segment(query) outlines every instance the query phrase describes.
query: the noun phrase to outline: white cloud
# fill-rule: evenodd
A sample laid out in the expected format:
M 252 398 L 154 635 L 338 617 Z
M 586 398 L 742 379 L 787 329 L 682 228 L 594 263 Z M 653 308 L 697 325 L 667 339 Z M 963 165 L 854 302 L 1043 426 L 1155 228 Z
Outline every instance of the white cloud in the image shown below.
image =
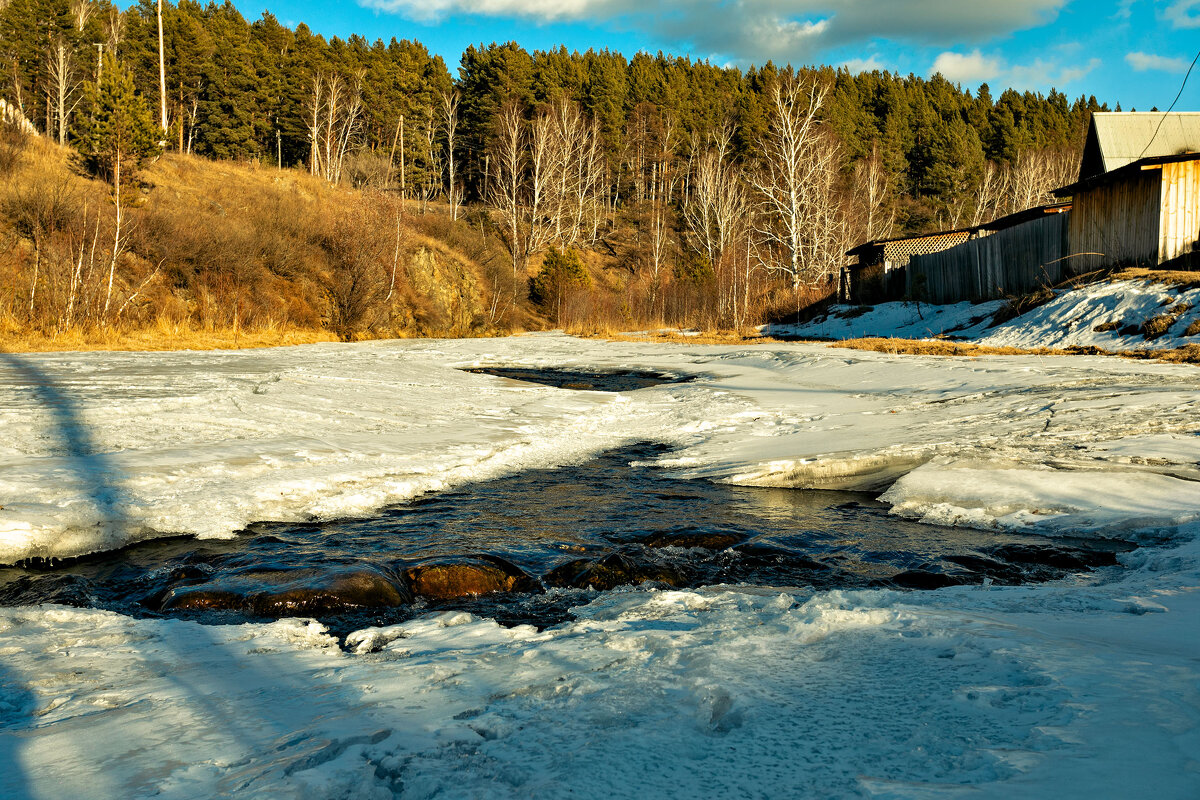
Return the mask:
M 695 51 L 723 55 L 739 61 L 760 63 L 769 60 L 800 62 L 825 49 L 880 38 L 935 46 L 987 40 L 1051 22 L 1068 0 L 991 0 L 982 3 L 965 0 L 704 0 L 356 0 L 363 6 L 430 23 L 455 15 L 518 18 L 539 22 L 586 21 L 595 24 L 613 23 L 664 38 Z
M 980 50 L 976 49 L 965 55 L 953 52 L 943 52 L 936 57 L 930 73 L 939 73 L 952 82 L 967 84 L 995 80 L 1005 69 L 1003 62 L 1000 58 L 983 56 Z
M 1163 17 L 1172 24 L 1173 28 L 1180 29 L 1200 28 L 1200 0 L 1176 0 L 1164 10 Z
M 1182 74 L 1186 72 L 1190 63 L 1187 59 L 1179 58 L 1173 58 L 1139 52 L 1131 52 L 1125 55 L 1125 62 L 1136 71 L 1147 71 L 1151 70 Z
M 984 82 L 1011 87 L 1016 89 L 1043 90 L 1053 87 L 1061 87 L 1081 79 L 1101 65 L 1101 58 L 1092 58 L 1085 64 L 1063 66 L 1055 61 L 1049 61 L 1039 58 L 1028 64 L 1010 65 L 1002 57 L 985 55 L 977 49 L 965 54 L 949 51 L 938 54 L 930 70 L 930 74 L 940 73 L 950 81 L 969 85 Z
M 877 71 L 887 71 L 888 67 L 879 60 L 878 54 L 873 54 L 868 58 L 853 58 L 843 61 L 840 66 L 844 67 L 850 72 L 854 74 Z

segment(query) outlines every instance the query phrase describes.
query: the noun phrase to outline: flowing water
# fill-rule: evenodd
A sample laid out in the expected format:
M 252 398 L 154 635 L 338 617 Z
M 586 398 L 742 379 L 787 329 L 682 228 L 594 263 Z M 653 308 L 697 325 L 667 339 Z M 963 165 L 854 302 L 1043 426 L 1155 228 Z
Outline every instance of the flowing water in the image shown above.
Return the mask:
M 685 587 L 736 584 L 807 590 L 877 587 L 928 589 L 967 583 L 1013 584 L 1058 579 L 1074 572 L 1114 566 L 1124 543 L 1065 540 L 926 525 L 894 517 L 868 493 L 752 488 L 674 479 L 648 463 L 667 451 L 663 445 L 645 443 L 612 451 L 580 465 L 531 471 L 419 499 L 369 518 L 313 524 L 259 522 L 229 540 L 158 539 L 111 552 L 50 565 L 36 563 L 0 568 L 0 605 L 52 602 L 107 608 L 138 615 L 171 615 L 218 623 L 289 615 L 314 616 L 339 633 L 370 625 L 393 624 L 433 609 L 460 608 L 508 623 L 555 624 L 592 592 L 644 584 Z M 590 390 L 631 391 L 671 377 L 641 373 L 593 374 L 515 369 L 493 374 Z

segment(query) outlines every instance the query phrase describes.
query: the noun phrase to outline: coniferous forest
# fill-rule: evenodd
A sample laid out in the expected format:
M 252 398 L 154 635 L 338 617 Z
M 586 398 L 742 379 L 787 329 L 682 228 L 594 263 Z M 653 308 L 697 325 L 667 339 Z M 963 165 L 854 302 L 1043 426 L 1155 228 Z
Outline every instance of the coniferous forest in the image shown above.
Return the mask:
M 868 239 L 976 224 L 1050 199 L 1049 191 L 1072 180 L 1090 113 L 1106 108 L 1094 98 L 956 86 L 943 78 L 767 64 L 742 70 L 658 53 L 527 51 L 513 43 L 472 46 L 451 66 L 416 41 L 326 40 L 302 24 L 290 30 L 268 13 L 250 23 L 231 5 L 144 1 L 123 12 L 104 0 L 0 0 L 0 92 L 6 120 L 1 143 L 0 315 L 7 330 L 66 331 L 161 325 L 207 328 L 302 327 L 328 329 L 339 336 L 476 334 L 550 325 L 613 328 L 655 324 L 741 329 L 818 302 L 833 293 L 846 248 Z

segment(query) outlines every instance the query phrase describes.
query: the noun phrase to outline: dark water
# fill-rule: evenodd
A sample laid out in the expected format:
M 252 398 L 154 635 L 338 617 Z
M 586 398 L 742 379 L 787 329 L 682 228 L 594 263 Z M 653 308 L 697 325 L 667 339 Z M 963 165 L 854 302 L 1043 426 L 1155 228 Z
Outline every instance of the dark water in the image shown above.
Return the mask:
M 640 370 L 583 371 L 559 369 L 490 366 L 464 369 L 464 371 L 479 374 L 486 374 L 520 381 L 536 383 L 567 389 L 615 392 L 627 392 L 668 383 L 682 383 L 694 380 L 693 376 L 681 376 L 654 371 Z
M 508 623 L 554 624 L 592 591 L 645 582 L 682 587 L 730 584 L 826 589 L 880 586 L 923 589 L 988 580 L 1001 585 L 1041 581 L 1116 563 L 1113 550 L 1122 547 L 929 526 L 894 518 L 870 494 L 753 488 L 671 479 L 655 468 L 630 465 L 663 453 L 661 446 L 646 444 L 610 452 L 583 465 L 535 470 L 418 500 L 370 519 L 313 524 L 261 523 L 230 540 L 162 539 L 44 569 L 35 566 L 0 568 L 0 605 L 52 602 L 108 608 L 138 615 L 171 615 L 218 623 L 288 615 L 316 616 L 340 633 L 368 625 L 392 624 L 433 609 L 460 608 Z

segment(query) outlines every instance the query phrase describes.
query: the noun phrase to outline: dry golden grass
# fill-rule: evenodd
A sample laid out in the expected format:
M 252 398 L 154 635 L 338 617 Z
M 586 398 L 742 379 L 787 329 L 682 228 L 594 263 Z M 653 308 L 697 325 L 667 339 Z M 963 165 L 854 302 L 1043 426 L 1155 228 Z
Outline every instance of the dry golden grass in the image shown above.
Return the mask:
M 996 347 L 942 340 L 921 340 L 886 338 L 867 338 L 863 339 L 850 339 L 832 343 L 827 346 L 894 354 L 973 357 L 988 355 L 1059 355 L 1100 354 L 1104 352 L 1097 348 L 1069 348 L 1065 349 L 1037 348 Z
M 1142 268 L 1131 268 L 1121 270 L 1112 274 L 1105 279 L 1109 281 L 1141 280 L 1183 288 L 1193 288 L 1200 287 L 1200 272 L 1163 270 L 1153 270 Z
M 1182 347 L 1168 350 L 1156 350 L 1124 351 L 1113 354 L 1124 358 L 1138 360 L 1154 360 L 1172 363 L 1200 364 L 1200 345 L 1190 344 Z
M 0 351 L 9 352 L 118 351 L 152 351 L 260 348 L 337 341 L 337 337 L 330 331 L 309 329 L 243 330 L 236 331 L 228 328 L 206 330 L 180 326 L 156 325 L 152 327 L 133 330 L 98 329 L 86 332 L 74 331 L 56 335 L 8 332 L 0 336 Z
M 827 346 L 903 355 L 949 356 L 954 357 L 974 357 L 996 355 L 1076 356 L 1083 355 L 1113 356 L 1135 360 L 1154 360 L 1172 363 L 1200 364 L 1200 345 L 1192 344 L 1173 349 L 1110 351 L 1098 347 L 1034 348 L 994 347 L 940 340 L 916 340 L 874 338 L 847 340 L 831 343 Z
M 721 330 L 711 331 L 686 332 L 674 330 L 657 330 L 644 333 L 632 333 L 609 327 L 599 327 L 594 325 L 568 329 L 567 333 L 584 338 L 590 338 L 616 342 L 652 342 L 688 345 L 753 345 L 786 343 L 785 340 L 755 334 Z

